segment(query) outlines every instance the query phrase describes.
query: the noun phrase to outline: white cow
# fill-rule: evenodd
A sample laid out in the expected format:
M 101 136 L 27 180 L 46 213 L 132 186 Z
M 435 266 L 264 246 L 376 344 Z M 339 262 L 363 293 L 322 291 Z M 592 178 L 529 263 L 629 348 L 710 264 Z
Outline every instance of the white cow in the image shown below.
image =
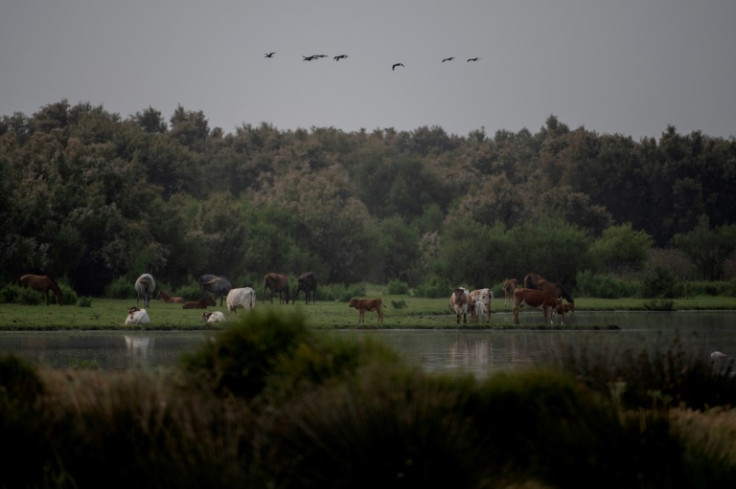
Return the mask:
M 128 316 L 126 317 L 125 322 L 126 325 L 133 325 L 146 324 L 150 323 L 150 320 L 146 310 L 138 308 L 137 306 L 132 306 L 134 307 L 129 308 Z
M 467 323 L 467 318 L 466 318 L 470 301 L 470 295 L 468 290 L 462 287 L 459 287 L 454 290 L 450 298 L 450 306 L 457 316 L 457 323 L 460 324 L 460 317 L 463 316 L 463 323 Z
M 486 288 L 470 291 L 471 316 L 474 322 L 478 322 L 479 319 L 484 319 L 486 323 L 491 321 L 491 311 L 493 296 L 491 289 Z
M 252 311 L 255 305 L 256 295 L 255 290 L 249 286 L 244 288 L 236 288 L 232 289 L 228 292 L 226 300 L 228 315 L 236 312 L 236 309 L 241 308 L 248 311 Z
M 226 319 L 223 313 L 219 311 L 214 311 L 212 312 L 203 312 L 201 320 L 209 323 L 213 323 L 224 322 Z

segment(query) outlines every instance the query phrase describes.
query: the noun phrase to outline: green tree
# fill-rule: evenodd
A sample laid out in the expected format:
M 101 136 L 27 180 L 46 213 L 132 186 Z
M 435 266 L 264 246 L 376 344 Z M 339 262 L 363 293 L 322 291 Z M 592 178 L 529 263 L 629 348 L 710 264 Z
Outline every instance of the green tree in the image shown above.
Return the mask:
M 732 224 L 712 228 L 706 216 L 701 216 L 696 227 L 688 232 L 675 235 L 672 240 L 673 246 L 679 249 L 689 256 L 698 269 L 701 276 L 704 280 L 721 280 L 724 275 L 724 261 L 731 256 L 736 248 L 736 225 Z
M 653 244 L 653 239 L 647 232 L 634 230 L 631 223 L 626 223 L 621 225 L 610 227 L 604 230 L 601 236 L 592 243 L 590 250 L 591 262 L 594 268 L 606 269 L 615 272 L 622 272 L 628 270 L 638 270 L 642 268 L 647 258 L 649 250 Z

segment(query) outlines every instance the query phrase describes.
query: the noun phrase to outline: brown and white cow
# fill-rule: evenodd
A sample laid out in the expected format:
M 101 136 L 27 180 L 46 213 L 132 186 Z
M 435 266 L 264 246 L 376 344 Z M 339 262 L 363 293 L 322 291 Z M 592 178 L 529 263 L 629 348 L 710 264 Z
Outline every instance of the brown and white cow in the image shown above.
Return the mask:
M 506 310 L 508 309 L 508 305 L 513 303 L 513 291 L 517 288 L 518 284 L 518 280 L 514 278 L 510 279 L 506 279 L 503 284 L 502 287 L 504 294 L 504 309 Z
M 490 322 L 491 318 L 491 311 L 493 296 L 491 289 L 487 288 L 472 290 L 469 295 L 470 297 L 470 303 L 471 317 L 473 322 L 478 322 L 481 318 L 486 322 Z
M 470 303 L 470 295 L 468 290 L 462 287 L 455 288 L 450 298 L 450 307 L 455 312 L 457 320 L 457 324 L 460 324 L 460 318 L 463 317 L 463 323 L 467 323 L 467 314 Z
M 537 308 L 542 310 L 544 314 L 544 319 L 546 324 L 549 314 L 562 302 L 548 293 L 540 290 L 525 288 L 518 288 L 514 290 L 514 307 L 513 314 L 515 323 L 519 324 L 519 307 L 526 306 Z
M 349 307 L 356 308 L 359 312 L 359 323 L 365 323 L 365 311 L 371 312 L 375 310 L 377 313 L 379 322 L 383 323 L 382 300 L 381 298 L 369 299 L 360 299 L 352 298 L 349 303 Z

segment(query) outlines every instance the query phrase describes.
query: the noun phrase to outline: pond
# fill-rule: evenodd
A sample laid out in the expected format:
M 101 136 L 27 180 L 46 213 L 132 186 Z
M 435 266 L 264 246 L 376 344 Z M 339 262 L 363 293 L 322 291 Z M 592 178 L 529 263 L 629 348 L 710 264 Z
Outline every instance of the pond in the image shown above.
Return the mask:
M 383 339 L 405 358 L 422 366 L 429 371 L 446 372 L 470 371 L 481 376 L 491 372 L 529 366 L 550 357 L 567 345 L 579 348 L 619 351 L 625 349 L 662 351 L 672 347 L 676 339 L 686 350 L 704 354 L 717 350 L 731 355 L 736 354 L 736 313 L 731 311 L 721 312 L 576 312 L 572 323 L 577 324 L 617 325 L 619 330 L 532 330 L 516 329 L 494 330 L 358 330 L 316 331 L 316 334 L 370 336 Z M 41 365 L 59 368 L 74 366 L 92 366 L 112 370 L 165 367 L 175 365 L 183 353 L 195 350 L 212 333 L 201 331 L 128 331 L 0 332 L 0 353 L 13 352 Z M 511 323 L 511 314 L 498 313 L 493 316 L 493 323 Z M 531 315 L 539 312 L 522 313 L 522 323 L 537 320 Z

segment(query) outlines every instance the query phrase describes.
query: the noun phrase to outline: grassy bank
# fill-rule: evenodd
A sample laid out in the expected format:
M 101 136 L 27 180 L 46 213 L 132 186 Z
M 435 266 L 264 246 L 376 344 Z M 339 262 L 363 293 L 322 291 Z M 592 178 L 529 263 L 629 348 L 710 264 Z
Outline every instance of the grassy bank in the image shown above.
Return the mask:
M 450 312 L 447 298 L 432 299 L 403 296 L 382 295 L 377 291 L 369 292 L 370 297 L 383 296 L 385 319 L 382 325 L 377 323 L 375 313 L 367 313 L 365 325 L 358 325 L 358 313 L 344 302 L 322 301 L 307 305 L 303 303 L 281 305 L 258 301 L 256 307 L 260 310 L 301 311 L 310 327 L 324 329 L 347 329 L 361 327 L 378 328 L 457 328 L 455 316 Z M 136 300 L 93 298 L 88 307 L 76 306 L 0 304 L 0 330 L 55 330 L 138 329 L 144 326 L 125 326 L 124 321 L 129 306 L 134 305 Z M 720 296 L 699 296 L 690 298 L 656 301 L 631 298 L 617 299 L 581 298 L 576 300 L 576 311 L 640 311 L 656 309 L 677 310 L 736 310 L 736 298 Z M 168 304 L 158 300 L 153 300 L 148 310 L 151 322 L 145 329 L 180 330 L 211 329 L 207 324 L 201 321 L 202 309 L 185 310 L 178 304 Z M 511 311 L 504 309 L 503 298 L 495 298 L 491 324 L 469 322 L 462 327 L 475 328 L 505 328 L 514 327 L 510 317 Z M 575 328 L 598 327 L 606 325 L 573 324 L 564 327 Z M 544 327 L 539 312 L 539 321 L 536 325 L 524 321 L 523 327 Z M 208 309 L 226 311 L 226 307 L 217 305 Z
M 0 358 L 0 458 L 6 466 L 0 473 L 0 487 L 94 488 L 276 487 L 281 488 L 365 487 L 546 488 L 556 487 L 651 488 L 733 487 L 736 480 L 736 385 L 731 364 L 725 371 L 678 351 L 653 356 L 643 352 L 619 358 L 563 354 L 555 367 L 496 374 L 482 381 L 469 375 L 448 377 L 420 371 L 403 364 L 399 357 L 380 343 L 312 334 L 303 316 L 260 313 L 229 325 L 173 370 L 111 372 L 76 370 L 37 370 L 12 357 Z

